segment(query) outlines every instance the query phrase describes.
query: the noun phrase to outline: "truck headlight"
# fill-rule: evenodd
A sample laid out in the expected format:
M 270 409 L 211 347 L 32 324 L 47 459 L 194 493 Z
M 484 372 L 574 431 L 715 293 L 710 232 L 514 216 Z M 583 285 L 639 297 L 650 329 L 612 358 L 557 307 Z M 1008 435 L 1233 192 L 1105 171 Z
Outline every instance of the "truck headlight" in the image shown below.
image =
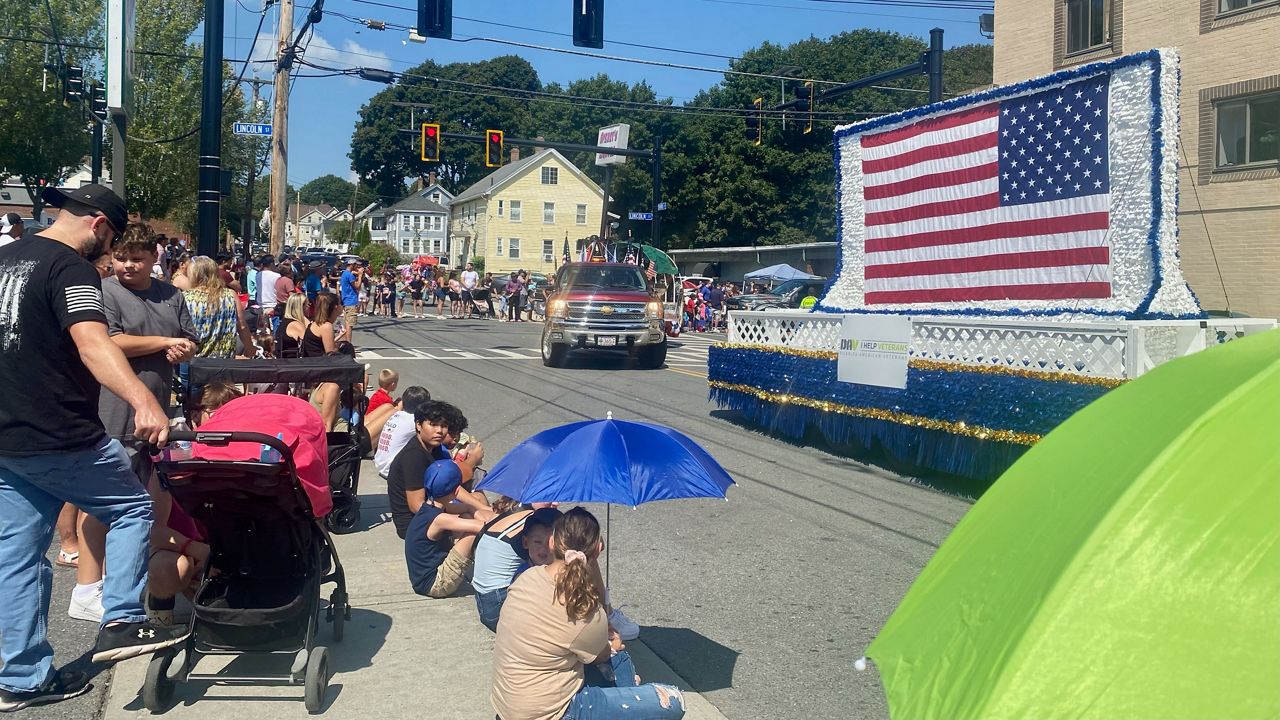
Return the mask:
M 568 315 L 568 308 L 567 301 L 562 299 L 556 299 L 550 301 L 547 306 L 547 316 L 551 318 L 560 319 L 565 319 Z
M 664 313 L 664 308 L 662 303 L 658 301 L 649 301 L 646 306 L 646 315 L 648 319 L 654 319 L 659 320 L 663 319 Z

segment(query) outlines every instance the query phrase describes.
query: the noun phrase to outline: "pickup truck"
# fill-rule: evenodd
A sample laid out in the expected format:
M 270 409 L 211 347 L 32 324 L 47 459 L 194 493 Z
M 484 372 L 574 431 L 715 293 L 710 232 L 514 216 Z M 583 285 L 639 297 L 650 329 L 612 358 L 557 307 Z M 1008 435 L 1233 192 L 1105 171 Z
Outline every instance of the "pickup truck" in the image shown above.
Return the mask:
M 663 323 L 663 302 L 651 294 L 643 273 L 636 265 L 617 263 L 569 263 L 559 270 L 552 293 L 548 296 L 541 345 L 542 362 L 549 367 L 561 367 L 570 351 L 595 350 L 627 350 L 642 368 L 660 369 L 665 363 L 667 347 Z

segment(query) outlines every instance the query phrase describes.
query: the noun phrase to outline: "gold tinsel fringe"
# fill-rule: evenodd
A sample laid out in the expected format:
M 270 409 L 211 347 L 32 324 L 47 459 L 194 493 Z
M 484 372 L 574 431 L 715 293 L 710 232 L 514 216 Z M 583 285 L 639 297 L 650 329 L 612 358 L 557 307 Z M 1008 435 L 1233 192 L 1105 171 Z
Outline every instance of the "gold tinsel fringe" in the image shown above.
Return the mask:
M 943 421 L 904 413 L 869 407 L 856 407 L 794 395 L 773 393 L 749 386 L 709 380 L 708 385 L 715 389 L 743 393 L 764 401 L 781 405 L 795 405 L 825 412 L 886 421 L 903 425 L 920 427 L 974 438 L 1030 446 L 1041 440 L 1042 435 L 1006 430 L 1000 430 L 958 422 Z
M 920 359 L 910 359 L 908 367 L 929 371 L 967 372 L 1020 377 L 1032 379 L 1114 388 L 1125 383 L 1127 379 L 1084 375 L 1060 371 L 1035 370 L 992 365 L 981 365 Z M 812 350 L 742 343 L 716 343 L 712 347 L 723 349 L 746 350 L 777 353 L 812 359 L 837 360 L 839 355 L 834 351 Z

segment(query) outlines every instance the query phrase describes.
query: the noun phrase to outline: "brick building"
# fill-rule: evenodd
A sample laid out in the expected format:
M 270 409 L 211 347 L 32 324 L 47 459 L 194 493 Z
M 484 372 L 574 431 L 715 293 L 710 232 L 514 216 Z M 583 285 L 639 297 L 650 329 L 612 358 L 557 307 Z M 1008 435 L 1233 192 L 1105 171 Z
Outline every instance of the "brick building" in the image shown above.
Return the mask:
M 994 81 L 1004 85 L 1083 63 L 1160 47 L 1178 48 L 1181 58 L 1181 137 L 1179 227 L 1183 273 L 1206 310 L 1230 309 L 1253 316 L 1280 317 L 1280 0 L 996 0 Z

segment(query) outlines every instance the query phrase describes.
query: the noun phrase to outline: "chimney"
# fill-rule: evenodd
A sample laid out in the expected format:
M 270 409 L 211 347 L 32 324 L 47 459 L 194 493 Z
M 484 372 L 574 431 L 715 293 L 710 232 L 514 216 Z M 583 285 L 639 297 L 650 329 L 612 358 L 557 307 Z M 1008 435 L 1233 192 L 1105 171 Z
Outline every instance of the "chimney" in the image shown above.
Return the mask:
M 512 147 L 510 151 L 510 163 L 517 163 L 520 159 L 520 152 L 518 147 Z
M 438 175 L 436 170 L 432 170 L 428 172 L 428 177 L 427 186 L 429 187 L 437 184 Z
M 542 152 L 545 148 L 541 146 L 535 146 L 533 149 L 535 154 Z M 544 141 L 545 139 L 543 135 L 539 135 L 535 137 L 535 141 Z
M 419 191 L 423 188 L 423 181 L 420 176 L 415 178 L 409 193 L 415 193 Z

